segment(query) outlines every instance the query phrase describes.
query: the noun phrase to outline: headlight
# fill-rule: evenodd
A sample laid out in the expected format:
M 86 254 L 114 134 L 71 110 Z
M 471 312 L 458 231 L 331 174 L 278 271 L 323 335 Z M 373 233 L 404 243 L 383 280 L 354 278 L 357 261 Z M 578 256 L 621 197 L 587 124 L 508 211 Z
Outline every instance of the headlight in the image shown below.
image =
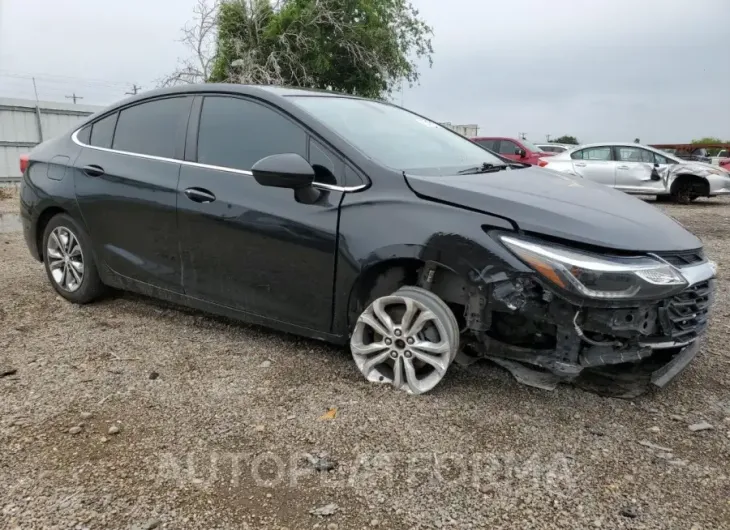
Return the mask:
M 562 289 L 571 291 L 584 297 L 607 300 L 628 299 L 652 299 L 670 296 L 684 289 L 689 283 L 676 268 L 665 262 L 649 256 L 629 257 L 610 257 L 579 251 L 556 245 L 532 242 L 507 236 L 499 236 L 502 242 L 516 255 L 549 282 Z

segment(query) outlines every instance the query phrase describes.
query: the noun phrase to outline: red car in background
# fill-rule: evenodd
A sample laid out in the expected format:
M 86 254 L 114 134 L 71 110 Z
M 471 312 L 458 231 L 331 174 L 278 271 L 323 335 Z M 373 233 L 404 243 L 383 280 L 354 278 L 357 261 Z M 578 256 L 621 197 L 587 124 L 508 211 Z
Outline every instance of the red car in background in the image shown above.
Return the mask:
M 554 155 L 555 153 L 546 152 L 541 150 L 537 147 L 526 140 L 506 137 L 472 137 L 470 140 L 504 157 L 515 161 L 527 163 L 531 165 L 537 165 L 539 158 L 543 158 Z

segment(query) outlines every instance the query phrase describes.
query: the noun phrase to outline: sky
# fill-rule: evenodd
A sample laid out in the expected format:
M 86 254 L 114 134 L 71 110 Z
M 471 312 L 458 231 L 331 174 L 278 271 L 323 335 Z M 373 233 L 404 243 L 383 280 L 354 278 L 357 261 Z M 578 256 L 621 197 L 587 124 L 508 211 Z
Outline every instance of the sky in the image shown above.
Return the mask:
M 479 135 L 515 136 L 524 132 L 533 143 L 567 133 L 584 142 L 640 140 L 644 143 L 673 143 L 711 135 L 730 141 L 730 0 L 412 0 L 423 18 L 433 27 L 434 67 L 422 66 L 420 84 L 395 93 L 394 101 L 438 121 L 479 124 Z M 125 96 L 134 82 L 144 89 L 154 88 L 156 80 L 173 70 L 185 51 L 179 41 L 182 26 L 192 17 L 193 0 L 0 0 L 0 96 L 33 98 L 31 75 L 35 77 L 40 100 L 65 101 L 74 93 L 85 98 L 78 103 L 109 104 Z

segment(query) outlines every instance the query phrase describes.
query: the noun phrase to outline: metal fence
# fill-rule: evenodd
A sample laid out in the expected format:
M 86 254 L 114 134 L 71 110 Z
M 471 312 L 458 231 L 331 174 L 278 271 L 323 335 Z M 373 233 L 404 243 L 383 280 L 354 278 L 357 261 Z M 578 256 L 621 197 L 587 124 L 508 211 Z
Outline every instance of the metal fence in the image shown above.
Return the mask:
M 0 181 L 16 181 L 20 179 L 19 158 L 21 154 L 26 153 L 41 142 L 62 134 L 73 128 L 81 119 L 103 108 L 101 107 L 86 105 L 49 102 L 38 102 L 31 100 L 0 98 Z

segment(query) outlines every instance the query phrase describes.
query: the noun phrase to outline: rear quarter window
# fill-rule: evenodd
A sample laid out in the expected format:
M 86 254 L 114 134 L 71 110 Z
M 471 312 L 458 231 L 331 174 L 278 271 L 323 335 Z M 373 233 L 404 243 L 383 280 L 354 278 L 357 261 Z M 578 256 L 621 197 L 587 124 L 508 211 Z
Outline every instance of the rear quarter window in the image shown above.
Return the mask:
M 118 113 L 115 113 L 94 123 L 91 128 L 89 145 L 105 148 L 110 148 L 112 144 L 112 141 L 116 124 L 117 123 Z

